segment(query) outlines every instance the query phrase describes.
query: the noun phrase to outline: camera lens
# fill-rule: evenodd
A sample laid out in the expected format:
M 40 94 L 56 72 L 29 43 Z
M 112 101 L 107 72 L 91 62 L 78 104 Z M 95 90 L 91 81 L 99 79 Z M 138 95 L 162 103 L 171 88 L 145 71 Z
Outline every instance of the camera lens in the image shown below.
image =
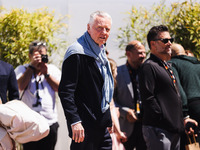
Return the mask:
M 42 58 L 42 62 L 47 63 L 48 63 L 48 55 L 43 55 L 42 53 L 41 58 Z

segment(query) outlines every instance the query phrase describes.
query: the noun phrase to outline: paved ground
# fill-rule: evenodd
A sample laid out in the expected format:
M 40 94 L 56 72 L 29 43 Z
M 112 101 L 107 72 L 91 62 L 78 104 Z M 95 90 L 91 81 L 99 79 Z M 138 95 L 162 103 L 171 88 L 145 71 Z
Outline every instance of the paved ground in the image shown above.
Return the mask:
M 64 113 L 61 105 L 60 100 L 61 99 L 57 98 L 57 102 L 58 114 L 58 121 L 60 126 L 58 130 L 58 139 L 55 150 L 67 150 L 71 149 L 69 148 L 70 146 L 71 140 L 68 136 L 68 131 L 65 118 L 64 115 Z

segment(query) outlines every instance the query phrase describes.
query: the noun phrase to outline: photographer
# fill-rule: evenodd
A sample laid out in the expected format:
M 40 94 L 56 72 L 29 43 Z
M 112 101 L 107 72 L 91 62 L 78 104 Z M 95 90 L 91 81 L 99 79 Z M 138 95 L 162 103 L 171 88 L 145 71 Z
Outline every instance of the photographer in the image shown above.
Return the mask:
M 27 143 L 23 145 L 24 150 L 54 150 L 55 145 L 57 140 L 57 132 L 58 128 L 57 117 L 57 112 L 55 104 L 56 98 L 55 92 L 59 91 L 58 90 L 58 86 L 60 81 L 61 73 L 59 69 L 53 65 L 48 63 L 48 58 L 46 44 L 39 41 L 35 41 L 30 44 L 29 49 L 29 53 L 30 63 L 28 64 L 18 66 L 15 70 L 16 75 L 19 89 L 20 93 L 20 99 L 29 106 L 29 107 L 45 117 L 50 127 L 50 131 L 49 135 L 40 141 Z

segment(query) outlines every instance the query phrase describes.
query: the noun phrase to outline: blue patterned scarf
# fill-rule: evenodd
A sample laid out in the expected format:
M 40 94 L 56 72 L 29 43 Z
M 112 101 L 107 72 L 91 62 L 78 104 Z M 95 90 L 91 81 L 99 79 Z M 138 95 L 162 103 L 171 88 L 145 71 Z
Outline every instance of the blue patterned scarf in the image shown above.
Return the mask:
M 109 108 L 109 104 L 111 101 L 113 95 L 113 91 L 114 85 L 113 79 L 109 63 L 105 53 L 105 49 L 103 45 L 100 47 L 93 41 L 88 32 L 85 32 L 85 34 L 79 38 L 76 42 L 69 47 L 65 55 L 64 60 L 66 59 L 73 54 L 80 54 L 87 55 L 94 58 L 100 64 L 101 68 L 101 73 L 104 80 L 104 83 L 102 91 L 102 96 L 103 96 L 101 104 L 101 108 L 103 113 Z

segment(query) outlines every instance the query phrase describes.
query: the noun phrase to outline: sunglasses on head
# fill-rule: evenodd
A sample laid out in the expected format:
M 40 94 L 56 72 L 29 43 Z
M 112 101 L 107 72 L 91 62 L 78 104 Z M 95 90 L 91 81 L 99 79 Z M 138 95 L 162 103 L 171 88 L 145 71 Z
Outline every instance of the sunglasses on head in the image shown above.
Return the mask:
M 33 43 L 33 46 L 37 46 L 41 45 L 46 46 L 46 43 L 39 42 L 37 43 Z
M 152 41 L 158 41 L 159 40 L 165 44 L 168 43 L 169 40 L 172 44 L 174 40 L 174 38 L 169 39 L 165 38 L 166 39 L 156 39 Z

